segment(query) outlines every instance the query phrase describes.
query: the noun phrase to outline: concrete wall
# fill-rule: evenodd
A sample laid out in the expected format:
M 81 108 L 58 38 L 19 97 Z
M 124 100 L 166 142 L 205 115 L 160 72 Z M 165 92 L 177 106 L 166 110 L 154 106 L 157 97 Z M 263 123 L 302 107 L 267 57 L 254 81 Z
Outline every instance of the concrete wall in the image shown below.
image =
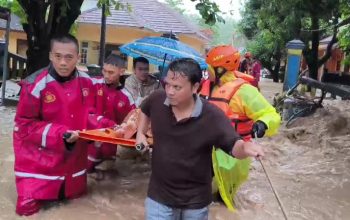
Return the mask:
M 25 40 L 27 39 L 26 34 L 25 32 L 17 32 L 11 31 L 9 37 L 9 52 L 17 54 L 17 48 L 20 52 L 20 55 L 25 56 L 25 54 L 26 48 L 18 48 L 17 41 L 18 39 Z M 0 30 L 0 39 L 5 39 L 5 30 Z

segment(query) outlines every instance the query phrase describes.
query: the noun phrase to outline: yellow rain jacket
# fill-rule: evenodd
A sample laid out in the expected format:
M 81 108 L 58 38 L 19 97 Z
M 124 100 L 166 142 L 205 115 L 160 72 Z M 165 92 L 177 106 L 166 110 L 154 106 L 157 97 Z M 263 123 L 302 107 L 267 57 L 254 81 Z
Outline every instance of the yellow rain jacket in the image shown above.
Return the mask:
M 241 117 L 245 117 L 255 122 L 259 120 L 265 123 L 268 129 L 266 131 L 266 136 L 271 136 L 277 133 L 281 120 L 280 115 L 276 111 L 274 107 L 267 101 L 257 89 L 257 88 L 251 85 L 247 82 L 248 83 L 241 83 L 235 90 L 228 104 L 232 113 L 240 116 Z M 228 70 L 220 79 L 219 85 L 216 85 L 211 93 L 211 94 L 215 94 L 221 88 L 226 84 L 237 80 L 236 75 L 241 75 L 242 73 L 238 72 L 234 73 Z M 207 89 L 203 87 L 202 91 Z M 209 96 L 209 100 L 211 100 L 210 95 Z M 227 113 L 223 108 L 222 110 Z
M 210 80 L 204 82 L 202 86 L 201 95 L 210 100 L 210 102 L 216 105 L 225 112 L 225 113 L 232 121 L 238 133 L 242 135 L 245 141 L 249 141 L 251 137 L 249 134 L 252 128 L 253 123 L 259 120 L 265 123 L 268 128 L 266 132 L 267 137 L 277 133 L 280 123 L 280 116 L 276 111 L 257 89 L 257 88 L 249 84 L 249 76 L 238 72 L 226 72 L 220 79 L 219 85 L 216 85 L 211 92 L 210 89 Z M 228 155 L 222 151 L 214 148 L 212 155 L 214 177 L 222 198 L 229 210 L 234 211 L 234 197 L 240 186 L 248 177 L 250 166 L 250 159 L 239 160 Z M 241 122 L 242 126 L 240 128 L 234 120 L 238 120 Z

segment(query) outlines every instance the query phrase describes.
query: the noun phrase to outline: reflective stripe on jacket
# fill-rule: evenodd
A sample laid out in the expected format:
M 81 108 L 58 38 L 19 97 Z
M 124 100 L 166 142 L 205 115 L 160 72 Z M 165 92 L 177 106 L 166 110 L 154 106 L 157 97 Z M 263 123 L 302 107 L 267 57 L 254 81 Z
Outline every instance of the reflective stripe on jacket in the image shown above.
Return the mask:
M 13 140 L 15 159 L 15 168 L 16 184 L 18 196 L 41 200 L 46 200 L 57 199 L 63 183 L 64 183 L 65 195 L 68 198 L 73 198 L 86 192 L 87 143 L 82 140 L 78 140 L 71 151 L 67 151 L 63 138 L 63 134 L 69 130 L 83 130 L 89 127 L 93 128 L 92 124 L 98 121 L 95 112 L 95 92 L 93 83 L 89 76 L 85 73 L 76 71 L 74 76 L 68 81 L 62 82 L 57 81 L 51 74 L 52 69 L 48 68 L 44 68 L 21 82 L 21 93 L 15 118 L 15 125 L 13 135 Z

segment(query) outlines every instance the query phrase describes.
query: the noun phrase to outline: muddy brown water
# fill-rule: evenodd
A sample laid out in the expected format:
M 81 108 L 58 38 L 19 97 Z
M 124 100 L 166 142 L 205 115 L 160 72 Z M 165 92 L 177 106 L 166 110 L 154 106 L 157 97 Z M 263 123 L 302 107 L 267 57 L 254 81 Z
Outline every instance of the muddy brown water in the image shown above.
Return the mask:
M 289 219 L 342 220 L 350 219 L 350 101 L 326 100 L 324 109 L 320 109 L 312 116 L 298 119 L 287 129 L 282 125 L 279 134 L 271 138 L 265 138 L 258 141 L 265 147 L 267 153 L 264 162 L 275 189 L 278 193 L 285 208 Z M 121 220 L 144 219 L 144 203 L 150 171 L 150 167 L 148 161 L 122 160 L 118 159 L 111 167 L 104 180 L 98 181 L 89 177 L 89 193 L 83 197 L 72 201 L 52 203 L 37 214 L 30 217 L 20 218 L 15 213 L 16 191 L 14 181 L 13 165 L 14 161 L 12 142 L 13 119 L 15 112 L 15 107 L 0 107 L 0 219 L 33 219 L 72 220 L 82 219 Z M 220 203 L 213 203 L 210 207 L 210 219 L 225 220 L 253 219 L 260 220 L 282 220 L 283 216 L 260 164 L 254 160 L 249 179 L 241 188 L 235 200 L 237 209 L 237 213 L 231 213 Z M 271 101 L 274 93 L 281 91 L 281 84 L 276 84 L 269 81 L 262 81 L 262 92 Z

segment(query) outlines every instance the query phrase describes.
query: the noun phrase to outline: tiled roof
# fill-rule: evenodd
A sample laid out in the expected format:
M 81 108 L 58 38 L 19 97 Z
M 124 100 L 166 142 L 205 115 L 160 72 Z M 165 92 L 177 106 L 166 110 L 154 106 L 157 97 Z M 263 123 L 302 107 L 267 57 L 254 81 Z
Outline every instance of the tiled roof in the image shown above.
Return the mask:
M 13 31 L 19 31 L 23 32 L 22 23 L 21 25 L 20 19 L 19 17 L 13 14 L 11 14 L 10 30 Z M 8 22 L 2 19 L 0 19 L 0 29 L 6 29 L 6 24 Z
M 333 36 L 329 36 L 325 38 L 320 40 L 319 43 L 319 48 L 322 49 L 326 49 L 331 40 L 332 40 Z M 333 49 L 338 47 L 339 45 L 339 43 L 337 42 L 333 44 L 332 47 Z
M 114 8 L 111 8 L 111 16 L 108 16 L 106 21 L 107 25 L 123 26 L 132 27 L 145 28 L 155 32 L 170 32 L 184 34 L 194 34 L 203 39 L 208 39 L 205 35 L 199 31 L 198 27 L 193 24 L 180 14 L 165 4 L 161 3 L 156 0 L 121 0 L 121 2 L 130 4 L 131 8 L 130 12 L 126 9 L 115 10 Z M 101 9 L 93 8 L 82 13 L 78 19 L 78 23 L 100 24 L 101 16 Z
M 333 36 L 329 36 L 323 39 L 321 39 L 319 43 L 322 44 L 327 44 L 332 40 Z

